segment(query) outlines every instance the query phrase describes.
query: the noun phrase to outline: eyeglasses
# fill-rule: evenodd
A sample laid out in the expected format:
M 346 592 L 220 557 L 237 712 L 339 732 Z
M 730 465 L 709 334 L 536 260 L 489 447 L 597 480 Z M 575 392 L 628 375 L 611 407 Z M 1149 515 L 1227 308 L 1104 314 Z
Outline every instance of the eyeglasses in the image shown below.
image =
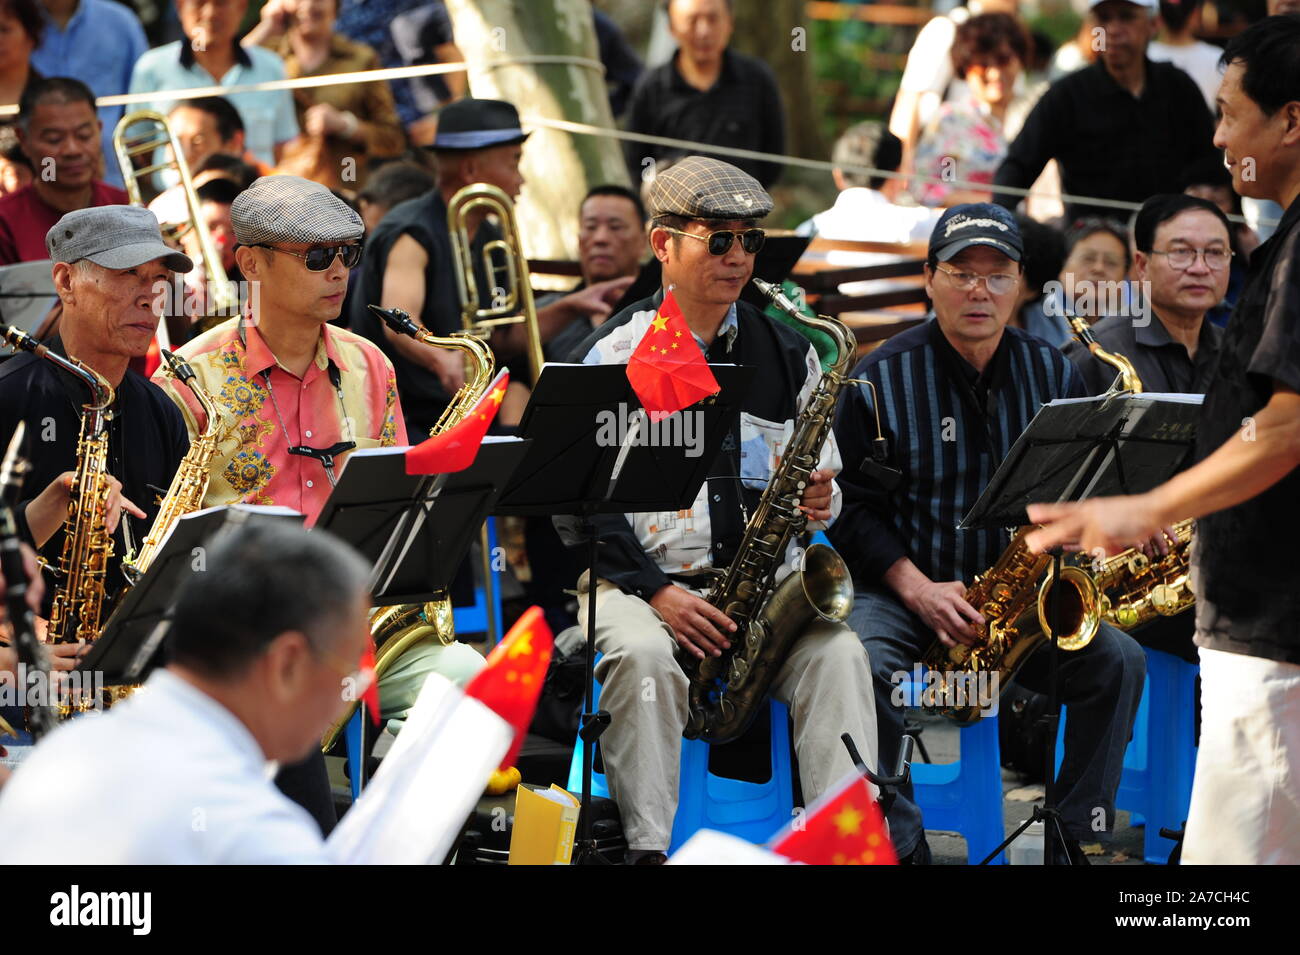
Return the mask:
M 701 235 L 667 227 L 659 226 L 669 233 L 689 237 L 706 242 L 709 253 L 715 256 L 725 255 L 733 247 L 733 240 L 739 239 L 743 250 L 750 254 L 755 254 L 763 247 L 765 240 L 765 231 L 757 228 L 741 231 L 720 230 Z
M 1019 280 L 1019 275 L 1007 273 L 996 273 L 988 275 L 951 270 L 940 263 L 936 267 L 938 271 L 942 272 L 947 276 L 950 283 L 958 290 L 968 292 L 974 290 L 981 281 L 985 284 L 990 294 L 1001 295 L 1011 292 L 1016 286 Z
M 1182 271 L 1192 267 L 1198 257 L 1203 257 L 1205 264 L 1210 270 L 1219 271 L 1227 268 L 1234 253 L 1230 250 L 1224 249 L 1203 249 L 1180 248 L 1169 250 L 1152 250 L 1151 255 L 1166 255 L 1169 266 L 1175 270 Z
M 341 256 L 346 268 L 351 269 L 359 263 L 363 247 L 361 243 L 356 244 L 311 248 L 305 254 L 283 249 L 267 244 L 261 244 L 257 246 L 303 259 L 308 270 L 314 272 L 323 272 L 329 269 L 337 256 Z

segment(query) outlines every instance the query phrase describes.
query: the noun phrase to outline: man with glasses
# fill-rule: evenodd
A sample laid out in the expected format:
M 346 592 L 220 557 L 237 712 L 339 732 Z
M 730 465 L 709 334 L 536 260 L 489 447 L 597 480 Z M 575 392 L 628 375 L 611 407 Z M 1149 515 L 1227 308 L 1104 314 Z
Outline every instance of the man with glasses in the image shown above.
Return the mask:
M 882 765 L 894 766 L 904 728 L 901 683 L 936 639 L 946 645 L 973 644 L 982 615 L 964 597 L 975 576 L 989 570 L 1008 546 L 1010 536 L 1001 530 L 965 530 L 956 528 L 1043 402 L 1084 395 L 1081 374 L 1056 348 L 1007 324 L 1019 301 L 1024 249 L 1017 223 L 1007 211 L 991 203 L 953 206 L 940 219 L 932 235 L 925 270 L 926 290 L 934 305 L 934 320 L 891 338 L 859 364 L 852 376 L 872 383 L 846 388 L 836 414 L 835 433 L 847 466 L 841 476 L 844 510 L 829 534 L 851 569 L 857 592 L 850 623 L 868 651 L 872 663 Z M 1123 756 L 1143 686 L 1146 659 L 1134 640 L 1104 624 L 1087 648 L 1062 656 L 1061 697 L 1070 710 L 1057 790 L 1068 845 L 1057 860 L 1084 863 L 1079 843 L 1103 840 L 1111 830 Z M 921 864 L 930 861 L 920 813 L 907 786 L 889 810 L 890 832 L 901 861 Z M 1045 688 L 1048 656 L 1038 652 L 1022 668 L 1016 680 L 1033 689 Z M 981 688 L 981 703 L 995 704 L 1000 687 Z
M 741 411 L 692 506 L 678 511 L 598 517 L 596 648 L 602 656 L 595 673 L 602 684 L 601 705 L 613 719 L 600 741 L 610 788 L 620 808 L 633 864 L 663 863 L 677 805 L 681 736 L 687 722 L 687 679 L 677 659 L 722 654 L 735 624 L 702 597 L 711 584 L 713 571 L 726 568 L 738 550 L 747 515 L 753 513 L 800 409 L 822 375 L 817 356 L 807 339 L 738 298 L 749 281 L 765 235 L 756 223 L 771 210 L 771 199 L 755 179 L 725 162 L 693 155 L 657 176 L 649 192 L 650 245 L 695 342 L 710 362 L 755 366 L 761 375 L 742 401 Z M 853 768 L 839 735 L 849 732 L 868 763 L 875 765 L 876 734 L 867 657 L 845 626 L 817 620 L 806 629 L 776 676 L 772 695 L 791 707 L 804 799 L 810 802 Z M 589 364 L 624 364 L 655 319 L 663 292 L 629 306 L 594 331 L 570 359 Z M 840 506 L 833 479 L 840 466 L 834 440 L 829 437 L 801 501 L 814 530 L 833 518 Z M 556 524 L 569 547 L 587 547 L 575 519 L 557 518 Z M 585 628 L 586 598 L 581 599 L 579 618 Z
M 350 270 L 359 261 L 364 227 L 360 216 L 323 186 L 295 176 L 264 176 L 236 197 L 230 208 L 238 268 L 254 292 L 243 313 L 204 333 L 177 350 L 194 368 L 197 380 L 235 420 L 214 455 L 204 507 L 244 503 L 286 506 L 304 514 L 308 525 L 316 521 L 350 450 L 407 444 L 392 365 L 376 346 L 357 335 L 329 324 L 340 313 Z M 323 758 L 318 750 L 306 761 L 281 771 L 280 787 L 312 811 L 325 831 L 333 824 L 334 812 Z M 154 379 L 182 409 L 192 439 L 207 427 L 206 416 L 188 388 L 160 372 Z
M 1093 335 L 1105 350 L 1122 355 L 1134 363 L 1145 391 L 1164 393 L 1204 393 L 1217 360 L 1223 331 L 1205 318 L 1207 312 L 1222 301 L 1227 289 L 1232 255 L 1229 221 L 1219 207 L 1209 201 L 1181 194 L 1161 194 L 1147 200 L 1134 218 L 1135 267 L 1142 288 L 1148 289 L 1141 313 L 1109 317 L 1092 326 Z M 1093 356 L 1076 340 L 1063 348 L 1066 354 L 1083 373 L 1088 393 L 1101 395 L 1115 379 L 1115 369 Z

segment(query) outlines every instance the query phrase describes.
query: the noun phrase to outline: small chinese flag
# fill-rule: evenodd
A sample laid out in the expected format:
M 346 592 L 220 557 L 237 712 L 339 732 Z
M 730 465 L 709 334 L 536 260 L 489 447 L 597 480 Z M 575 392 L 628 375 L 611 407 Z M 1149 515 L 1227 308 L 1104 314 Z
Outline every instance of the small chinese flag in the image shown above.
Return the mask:
M 362 697 L 363 706 L 368 710 L 373 724 L 377 727 L 381 720 L 380 702 L 375 669 L 376 665 L 373 640 L 368 638 L 360 661 L 360 679 L 364 682 L 365 688 Z
M 406 473 L 411 475 L 452 473 L 466 469 L 472 464 L 483 439 L 505 396 L 509 378 L 508 371 L 504 368 L 493 381 L 483 396 L 459 423 L 415 446 L 406 453 Z
M 670 289 L 665 292 L 663 303 L 629 359 L 627 366 L 628 381 L 652 420 L 656 421 L 693 404 L 703 398 L 717 393 L 720 389 L 703 353 L 696 342 Z
M 500 763 L 502 769 L 512 766 L 525 738 L 537 704 L 552 654 L 553 638 L 541 608 L 534 606 L 529 608 L 488 656 L 485 668 L 476 675 L 465 688 L 465 694 L 482 702 L 514 727 L 516 738 Z
M 867 781 L 855 771 L 835 793 L 822 797 L 800 824 L 791 824 L 771 847 L 772 851 L 797 861 L 815 865 L 896 865 L 897 858 L 885 829 L 883 818 Z

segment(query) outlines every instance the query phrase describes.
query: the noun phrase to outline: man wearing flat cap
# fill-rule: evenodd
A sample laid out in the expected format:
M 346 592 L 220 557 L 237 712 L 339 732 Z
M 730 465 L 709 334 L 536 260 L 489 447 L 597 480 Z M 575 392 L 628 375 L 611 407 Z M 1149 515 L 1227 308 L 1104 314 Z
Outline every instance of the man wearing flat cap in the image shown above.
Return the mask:
M 433 348 L 392 331 L 366 308 L 369 303 L 404 309 L 435 335 L 446 336 L 462 328 L 455 259 L 447 222 L 447 208 L 451 198 L 464 186 L 482 182 L 499 188 L 516 201 L 525 179 L 518 169 L 526 136 L 514 105 L 500 100 L 463 98 L 440 111 L 436 139 L 430 148 L 438 158 L 438 180 L 434 190 L 392 208 L 368 239 L 350 315 L 351 327 L 380 346 L 396 367 L 399 391 L 411 435 L 427 435 L 464 381 L 463 357 L 457 351 Z M 579 315 L 605 318 L 627 287 L 625 279 L 596 283 L 538 310 L 539 331 L 545 341 Z M 480 303 L 494 300 L 492 284 L 481 268 L 482 246 L 501 234 L 480 212 L 467 221 Z M 526 340 L 522 327 L 514 324 L 492 336 L 499 363 L 523 369 Z
M 894 766 L 902 737 L 905 696 L 900 684 L 936 640 L 949 649 L 978 643 L 982 613 L 965 598 L 970 584 L 995 564 L 1011 542 L 1002 529 L 958 529 L 958 525 L 1040 406 L 1054 399 L 1086 395 L 1083 375 L 1053 346 L 1009 325 L 1024 281 L 1022 237 L 1014 217 L 999 205 L 981 203 L 952 206 L 939 220 L 931 236 L 925 269 L 926 291 L 934 305 L 934 319 L 889 339 L 859 364 L 851 377 L 872 382 L 845 387 L 836 413 L 835 433 L 845 460 L 843 513 L 828 534 L 850 568 L 857 593 L 849 622 L 871 655 L 883 766 Z M 1061 697 L 1069 708 L 1064 753 L 1056 788 L 1066 844 L 1047 834 L 1055 862 L 1086 864 L 1078 843 L 1107 840 L 1114 824 L 1114 804 L 1126 747 L 1143 687 L 1146 657 L 1134 639 L 1104 623 L 1086 648 L 1060 656 Z M 909 785 L 901 790 L 888 815 L 891 836 L 901 863 L 929 862 L 921 815 Z M 1049 650 L 1033 654 L 1015 677 L 1025 687 L 1044 691 Z M 991 681 L 976 686 L 965 701 L 985 714 L 995 713 L 1001 686 Z M 956 696 L 938 702 L 962 704 Z
M 141 207 L 111 205 L 73 211 L 63 216 L 46 234 L 46 250 L 53 262 L 52 279 L 63 309 L 57 337 L 45 342 L 53 353 L 80 361 L 104 377 L 116 392 L 107 420 L 107 468 L 112 488 L 105 512 L 106 526 L 116 542 L 105 580 L 105 619 L 125 581 L 119 572 L 123 555 L 143 541 L 157 510 L 155 487 L 167 488 L 190 443 L 179 411 L 156 386 L 128 367 L 132 359 L 146 355 L 158 324 L 161 304 L 175 272 L 190 272 L 192 260 L 163 243 L 156 217 Z M 61 554 L 83 408 L 93 396 L 83 380 L 32 353 L 24 352 L 0 364 L 0 446 L 7 446 L 18 422 L 26 422 L 24 454 L 32 464 L 16 514 L 20 535 L 55 567 Z M 52 601 L 54 586 L 46 586 L 46 601 Z
M 817 355 L 807 339 L 738 298 L 751 276 L 764 235 L 757 223 L 771 210 L 771 199 L 756 180 L 733 165 L 692 155 L 656 177 L 648 197 L 651 248 L 695 341 L 709 362 L 756 366 L 762 379 L 749 391 L 695 502 L 682 511 L 598 517 L 596 636 L 603 707 L 613 718 L 600 743 L 611 790 L 619 804 L 633 863 L 660 863 L 669 845 L 677 804 L 681 736 L 687 721 L 687 679 L 677 658 L 716 656 L 728 647 L 734 623 L 702 597 L 711 583 L 711 571 L 727 568 L 799 414 L 822 374 Z M 776 676 L 772 695 L 791 707 L 804 799 L 813 800 L 854 768 L 839 737 L 848 731 L 868 763 L 875 764 L 876 732 L 868 658 L 854 634 L 844 626 L 818 620 L 807 627 Z M 592 333 L 569 360 L 589 364 L 624 364 L 652 323 L 663 300 L 663 291 L 626 308 Z M 801 502 L 815 530 L 836 517 L 840 498 L 833 479 L 841 461 L 833 439 L 828 439 Z M 586 546 L 573 521 L 557 517 L 556 526 L 570 547 Z M 580 600 L 580 620 L 585 627 L 586 599 Z M 655 688 L 652 703 L 644 696 L 647 685 Z

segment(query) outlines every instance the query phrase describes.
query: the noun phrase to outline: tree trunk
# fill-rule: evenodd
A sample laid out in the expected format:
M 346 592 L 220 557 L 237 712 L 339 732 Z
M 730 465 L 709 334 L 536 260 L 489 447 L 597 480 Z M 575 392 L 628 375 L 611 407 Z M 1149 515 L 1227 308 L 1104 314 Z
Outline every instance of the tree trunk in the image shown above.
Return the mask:
M 556 119 L 611 128 L 613 124 L 588 0 L 446 0 L 457 42 L 467 61 L 471 96 L 507 100 L 517 107 L 526 130 L 532 118 Z M 527 179 L 516 210 L 526 254 L 535 258 L 577 258 L 578 207 L 589 186 L 604 183 L 629 184 L 618 139 L 534 127 L 523 149 L 522 171 Z M 596 65 L 512 63 L 514 59 L 537 55 L 562 55 L 586 58 Z
M 785 117 L 788 153 L 802 158 L 825 159 L 828 154 L 818 125 L 819 105 L 816 98 L 812 61 L 811 23 L 804 14 L 804 0 L 763 0 L 763 2 L 741 2 L 735 4 L 735 28 L 731 44 L 733 48 L 762 60 L 773 70 L 782 95 Z

